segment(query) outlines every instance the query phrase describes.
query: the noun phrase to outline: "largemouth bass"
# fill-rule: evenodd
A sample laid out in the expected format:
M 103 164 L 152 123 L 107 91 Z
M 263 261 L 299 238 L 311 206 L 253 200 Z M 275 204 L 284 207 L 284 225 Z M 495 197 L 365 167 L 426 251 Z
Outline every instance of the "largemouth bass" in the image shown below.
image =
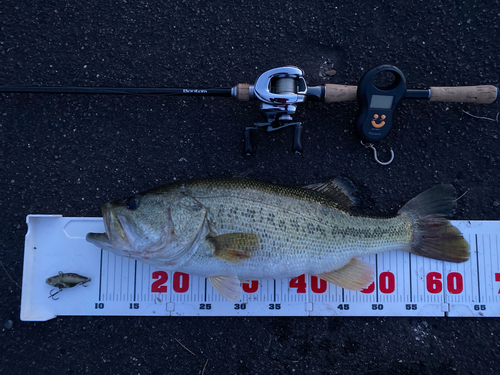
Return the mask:
M 349 209 L 355 202 L 354 194 L 355 188 L 349 180 L 339 177 L 334 180 L 301 188 L 286 187 L 239 178 L 195 180 L 168 184 L 137 195 L 103 204 L 102 209 L 106 233 L 88 233 L 86 239 L 100 248 L 149 264 L 158 269 L 179 271 L 208 278 L 214 287 L 222 296 L 231 301 L 239 301 L 241 297 L 240 280 L 255 280 L 269 278 L 293 278 L 306 272 L 341 287 L 359 291 L 371 284 L 374 277 L 374 267 L 370 263 L 354 258 L 395 249 L 444 261 L 463 262 L 469 259 L 469 246 L 460 233 L 445 217 L 451 215 L 455 205 L 455 189 L 450 185 L 438 185 L 413 198 L 394 217 L 376 218 L 349 214 Z

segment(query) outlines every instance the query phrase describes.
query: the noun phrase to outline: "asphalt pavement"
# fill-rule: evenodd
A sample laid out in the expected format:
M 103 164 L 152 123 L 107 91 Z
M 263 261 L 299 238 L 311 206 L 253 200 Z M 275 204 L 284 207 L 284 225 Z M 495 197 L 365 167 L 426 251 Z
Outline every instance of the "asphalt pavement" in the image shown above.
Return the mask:
M 361 146 L 353 130 L 357 102 L 300 104 L 295 119 L 304 123 L 302 155 L 292 152 L 292 129 L 254 135 L 255 154 L 244 156 L 243 128 L 262 121 L 257 102 L 239 102 L 234 98 L 151 96 L 32 94 L 0 94 L 0 183 L 1 187 L 0 286 L 0 372 L 51 374 L 292 374 L 495 374 L 500 373 L 499 318 L 379 318 L 319 317 L 297 318 L 259 317 L 250 318 L 140 317 L 61 317 L 45 322 L 20 322 L 21 289 L 26 215 L 34 213 L 89 217 L 100 216 L 101 203 L 178 179 L 232 176 L 252 171 L 251 178 L 297 187 L 321 182 L 341 174 L 351 179 L 358 188 L 364 212 L 384 215 L 394 213 L 409 199 L 437 183 L 452 183 L 461 197 L 454 220 L 500 220 L 500 124 L 495 120 L 500 110 L 500 101 L 490 104 L 447 103 L 405 100 L 400 106 L 390 135 L 376 145 L 382 160 L 388 160 L 391 148 L 396 157 L 388 167 L 374 163 L 372 151 Z M 264 71 L 287 64 L 302 68 L 310 86 L 330 83 L 354 85 L 368 69 L 381 64 L 393 64 L 404 72 L 409 88 L 424 89 L 434 86 L 498 85 L 500 72 L 500 1 L 490 1 L 280 1 L 126 1 L 3 1 L 0 10 L 0 86 L 167 87 L 223 88 L 254 81 Z

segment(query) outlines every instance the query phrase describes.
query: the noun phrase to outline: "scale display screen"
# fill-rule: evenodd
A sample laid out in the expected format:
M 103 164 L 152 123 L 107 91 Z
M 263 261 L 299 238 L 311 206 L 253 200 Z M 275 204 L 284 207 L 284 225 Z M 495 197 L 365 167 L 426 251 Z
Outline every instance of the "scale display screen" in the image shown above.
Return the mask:
M 370 104 L 370 108 L 386 109 L 390 109 L 392 106 L 394 98 L 394 96 L 380 95 L 372 95 L 371 101 Z

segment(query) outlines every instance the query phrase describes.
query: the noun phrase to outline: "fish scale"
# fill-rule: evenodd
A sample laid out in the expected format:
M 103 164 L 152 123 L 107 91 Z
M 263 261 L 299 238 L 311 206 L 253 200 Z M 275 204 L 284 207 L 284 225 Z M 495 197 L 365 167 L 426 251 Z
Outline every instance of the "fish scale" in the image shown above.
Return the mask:
M 213 219 L 209 212 L 209 220 L 217 234 L 240 232 L 257 233 L 260 237 L 260 247 L 249 259 L 237 264 L 225 263 L 222 272 L 236 275 L 242 278 L 254 277 L 261 278 L 278 277 L 282 278 L 295 276 L 307 266 L 307 273 L 317 274 L 342 267 L 352 258 L 374 253 L 382 249 L 387 250 L 407 247 L 411 234 L 411 225 L 400 218 L 382 220 L 362 217 L 352 217 L 332 207 L 319 206 L 318 202 L 299 201 L 293 196 L 301 196 L 288 189 L 286 198 L 279 197 L 278 202 L 282 204 L 276 204 L 276 197 L 268 193 L 260 193 L 261 201 L 257 201 L 254 193 L 245 186 L 235 188 L 237 194 L 221 191 L 219 197 L 198 195 L 196 187 L 187 190 L 192 196 L 206 207 L 217 207 Z M 221 273 L 221 266 L 216 259 L 211 261 L 211 250 L 205 247 L 199 249 L 196 255 L 183 265 L 193 273 L 210 276 Z M 255 212 L 254 217 L 234 213 L 250 211 L 249 204 Z

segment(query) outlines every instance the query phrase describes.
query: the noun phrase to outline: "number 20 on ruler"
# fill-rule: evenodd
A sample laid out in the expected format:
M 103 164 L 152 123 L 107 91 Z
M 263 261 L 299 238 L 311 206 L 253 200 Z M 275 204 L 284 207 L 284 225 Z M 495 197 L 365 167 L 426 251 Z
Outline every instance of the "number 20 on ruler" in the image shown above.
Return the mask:
M 386 271 L 379 274 L 378 283 L 380 292 L 387 294 L 394 293 L 396 284 L 394 272 Z M 168 275 L 166 271 L 156 271 L 152 273 L 151 293 L 167 293 L 167 287 Z M 463 275 L 457 272 L 450 272 L 446 277 L 446 283 L 447 291 L 452 294 L 459 294 L 463 292 Z M 429 272 L 426 276 L 426 288 L 428 292 L 434 294 L 441 293 L 443 289 L 442 273 L 438 272 Z M 190 275 L 182 272 L 174 272 L 172 287 L 174 292 L 179 293 L 186 293 L 189 289 Z M 289 287 L 296 289 L 296 293 L 306 293 L 307 287 L 306 278 L 304 274 L 290 280 Z M 327 288 L 327 282 L 315 276 L 311 276 L 311 291 L 318 294 L 326 292 Z M 253 280 L 248 283 L 242 283 L 242 288 L 245 293 L 255 293 L 258 289 L 259 285 L 257 280 Z M 375 288 L 374 282 L 360 292 L 369 294 L 374 292 Z M 500 282 L 500 273 L 495 273 L 495 281 Z

